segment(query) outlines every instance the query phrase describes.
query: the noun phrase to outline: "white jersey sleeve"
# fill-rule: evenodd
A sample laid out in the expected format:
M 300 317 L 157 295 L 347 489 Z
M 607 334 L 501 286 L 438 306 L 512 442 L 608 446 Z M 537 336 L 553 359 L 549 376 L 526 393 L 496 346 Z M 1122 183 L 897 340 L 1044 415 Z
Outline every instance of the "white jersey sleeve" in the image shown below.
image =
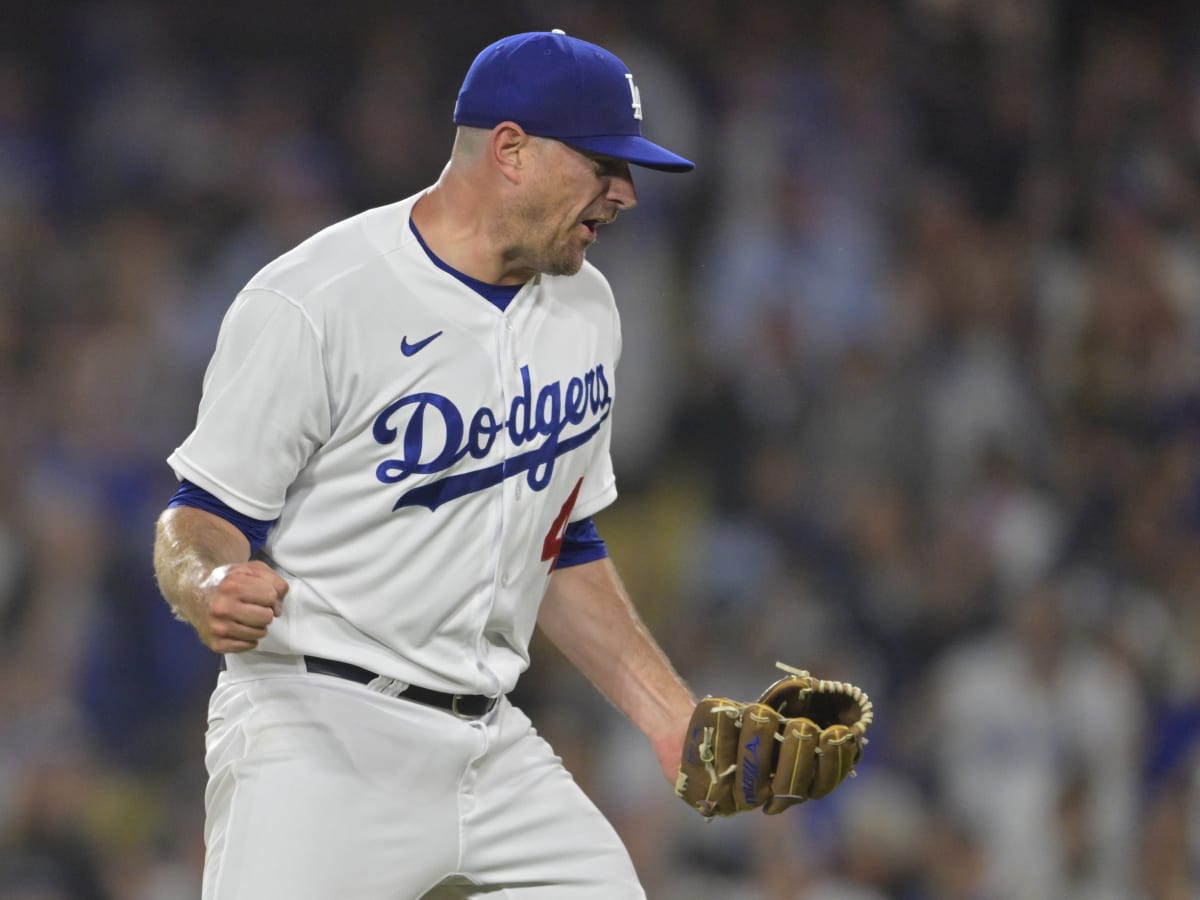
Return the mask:
M 238 512 L 264 521 L 280 516 L 288 489 L 316 449 L 329 439 L 331 416 L 320 338 L 304 310 L 278 292 L 252 289 L 241 292 L 223 320 L 215 351 L 205 375 L 196 429 L 168 460 L 177 474 L 214 494 Z

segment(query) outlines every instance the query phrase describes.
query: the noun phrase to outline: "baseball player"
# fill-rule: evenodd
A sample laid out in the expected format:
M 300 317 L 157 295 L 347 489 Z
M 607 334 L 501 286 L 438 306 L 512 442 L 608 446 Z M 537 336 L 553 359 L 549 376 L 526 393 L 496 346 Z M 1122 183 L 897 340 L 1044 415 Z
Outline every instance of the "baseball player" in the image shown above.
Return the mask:
M 600 228 L 637 204 L 630 165 L 683 173 L 694 164 L 642 137 L 643 104 L 634 76 L 613 53 L 557 31 L 509 36 L 481 51 L 465 77 L 455 109 L 456 137 L 448 164 L 432 188 L 331 226 L 269 264 L 251 279 L 228 310 L 206 375 L 195 429 L 168 458 L 181 484 L 158 524 L 154 567 L 166 600 L 224 660 L 209 709 L 204 897 L 305 900 L 491 896 L 618 900 L 645 896 L 619 838 L 507 696 L 527 664 L 535 625 L 644 733 L 673 784 L 694 699 L 633 610 L 590 517 L 617 497 L 609 450 L 621 340 L 617 310 L 607 281 L 584 259 Z

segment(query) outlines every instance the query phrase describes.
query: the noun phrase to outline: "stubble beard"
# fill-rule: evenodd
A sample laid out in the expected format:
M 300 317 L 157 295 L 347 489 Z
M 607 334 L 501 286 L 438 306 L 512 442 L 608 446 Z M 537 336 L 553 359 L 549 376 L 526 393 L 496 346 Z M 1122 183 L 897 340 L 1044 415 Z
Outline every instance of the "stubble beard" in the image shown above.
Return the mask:
M 531 206 L 523 206 L 512 209 L 507 219 L 505 230 L 510 238 L 505 242 L 509 248 L 506 255 L 532 271 L 551 276 L 571 276 L 579 273 L 585 259 L 587 246 L 579 246 L 574 235 L 574 228 L 564 237 L 544 225 L 549 217 L 544 210 Z
M 553 276 L 572 276 L 578 273 L 582 267 L 585 258 L 586 250 L 580 250 L 576 253 L 572 253 L 571 248 L 565 247 L 548 259 L 546 265 L 539 270 L 545 274 Z

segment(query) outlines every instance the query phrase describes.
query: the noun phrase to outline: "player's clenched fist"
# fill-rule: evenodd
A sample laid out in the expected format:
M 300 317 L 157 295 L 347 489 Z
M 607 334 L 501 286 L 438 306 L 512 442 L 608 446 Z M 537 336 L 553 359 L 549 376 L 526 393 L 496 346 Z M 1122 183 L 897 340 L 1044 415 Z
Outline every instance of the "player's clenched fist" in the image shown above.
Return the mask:
M 282 614 L 282 601 L 288 589 L 288 583 L 260 560 L 217 567 L 200 586 L 203 600 L 197 621 L 192 622 L 203 642 L 218 653 L 240 652 L 252 649 L 264 638 L 273 619 Z
M 160 588 L 178 618 L 192 625 L 205 645 L 219 653 L 241 652 L 252 649 L 264 638 L 273 619 L 282 614 L 282 601 L 288 589 L 288 583 L 263 562 L 249 560 L 250 547 L 246 538 L 234 525 L 204 510 L 186 507 L 172 507 L 159 517 L 155 546 L 155 574 Z

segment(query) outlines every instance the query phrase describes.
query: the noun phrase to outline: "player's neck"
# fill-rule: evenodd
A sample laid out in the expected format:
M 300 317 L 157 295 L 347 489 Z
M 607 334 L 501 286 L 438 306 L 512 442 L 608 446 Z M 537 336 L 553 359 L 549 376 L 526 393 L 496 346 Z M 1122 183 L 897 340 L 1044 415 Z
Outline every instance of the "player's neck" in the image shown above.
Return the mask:
M 486 215 L 489 204 L 466 184 L 443 172 L 443 177 L 418 199 L 411 212 L 412 219 L 429 249 L 449 266 L 477 280 L 493 285 L 516 285 L 529 280 L 537 273 L 508 259 L 503 248 L 496 240 Z

